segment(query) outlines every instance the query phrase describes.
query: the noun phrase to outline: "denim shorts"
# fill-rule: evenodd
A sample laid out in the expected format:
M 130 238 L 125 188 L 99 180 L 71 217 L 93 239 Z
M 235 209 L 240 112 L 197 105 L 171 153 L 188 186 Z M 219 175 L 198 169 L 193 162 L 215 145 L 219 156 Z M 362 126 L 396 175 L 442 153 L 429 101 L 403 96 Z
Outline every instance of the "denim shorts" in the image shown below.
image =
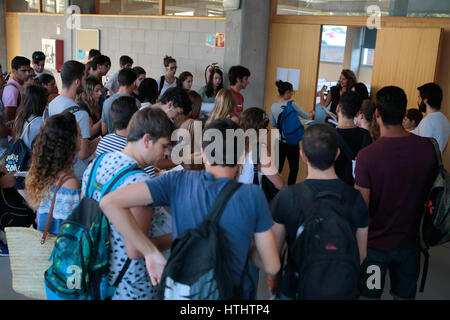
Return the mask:
M 360 286 L 360 295 L 367 298 L 380 299 L 384 289 L 386 273 L 389 269 L 389 273 L 391 284 L 391 295 L 397 299 L 415 299 L 417 288 L 417 282 L 420 272 L 420 249 L 417 247 L 405 247 L 396 249 L 389 251 L 384 251 L 368 248 L 367 252 L 367 256 L 361 267 Z

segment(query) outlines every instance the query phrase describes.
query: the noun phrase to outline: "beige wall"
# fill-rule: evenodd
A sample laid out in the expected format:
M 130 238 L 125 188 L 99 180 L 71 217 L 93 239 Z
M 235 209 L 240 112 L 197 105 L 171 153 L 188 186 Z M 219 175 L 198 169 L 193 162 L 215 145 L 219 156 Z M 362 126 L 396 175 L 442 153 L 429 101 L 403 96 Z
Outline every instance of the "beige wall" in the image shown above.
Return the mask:
M 319 79 L 322 78 L 327 79 L 327 81 L 337 81 L 342 70 L 343 66 L 342 64 L 334 63 L 320 62 L 319 67 Z

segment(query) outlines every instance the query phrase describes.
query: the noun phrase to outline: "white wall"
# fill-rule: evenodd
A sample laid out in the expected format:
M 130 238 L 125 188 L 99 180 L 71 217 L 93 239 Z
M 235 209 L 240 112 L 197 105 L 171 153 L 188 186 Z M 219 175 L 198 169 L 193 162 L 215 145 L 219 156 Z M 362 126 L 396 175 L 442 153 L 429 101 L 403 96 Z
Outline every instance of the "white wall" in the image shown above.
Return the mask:
M 128 55 L 134 59 L 134 66 L 142 66 L 147 72 L 147 77 L 159 78 L 164 72 L 163 58 L 166 54 L 176 58 L 178 67 L 177 75 L 184 71 L 190 71 L 194 76 L 193 90 L 197 90 L 205 84 L 204 73 L 206 66 L 216 61 L 223 67 L 225 48 L 213 48 L 206 46 L 206 34 L 225 33 L 225 20 L 156 18 L 144 17 L 114 17 L 81 15 L 81 29 L 100 29 L 100 51 L 111 58 L 112 66 L 109 76 L 119 69 L 119 59 L 121 55 Z M 65 16 L 56 16 L 20 15 L 21 54 L 27 57 L 31 57 L 32 51 L 41 50 L 41 38 L 52 38 L 65 40 L 65 60 L 69 60 L 75 57 L 76 48 L 71 46 L 71 31 L 65 28 Z M 56 24 L 61 24 L 61 35 L 56 34 Z

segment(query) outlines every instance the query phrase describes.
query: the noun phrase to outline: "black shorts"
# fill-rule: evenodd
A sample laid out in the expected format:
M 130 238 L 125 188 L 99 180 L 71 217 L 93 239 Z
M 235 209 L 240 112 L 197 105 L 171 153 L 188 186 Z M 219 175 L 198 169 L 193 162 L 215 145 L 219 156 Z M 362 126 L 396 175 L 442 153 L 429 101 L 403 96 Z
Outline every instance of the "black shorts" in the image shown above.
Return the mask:
M 380 299 L 383 292 L 385 283 L 385 277 L 388 270 L 391 282 L 391 294 L 394 298 L 405 299 L 415 299 L 417 288 L 417 282 L 420 272 L 420 249 L 417 247 L 406 247 L 404 248 L 398 248 L 391 251 L 383 251 L 368 248 L 367 256 L 361 267 L 360 288 L 360 295 L 367 298 Z

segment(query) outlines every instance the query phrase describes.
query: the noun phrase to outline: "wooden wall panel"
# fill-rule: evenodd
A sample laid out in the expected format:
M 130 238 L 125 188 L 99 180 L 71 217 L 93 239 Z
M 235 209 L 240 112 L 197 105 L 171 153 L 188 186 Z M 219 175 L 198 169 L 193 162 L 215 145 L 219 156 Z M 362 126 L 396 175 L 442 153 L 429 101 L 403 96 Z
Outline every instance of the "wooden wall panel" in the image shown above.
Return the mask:
M 299 90 L 295 92 L 294 98 L 298 105 L 302 107 L 305 111 L 311 111 L 314 105 L 315 99 L 319 60 L 321 29 L 321 25 L 303 25 L 281 24 L 272 24 L 269 37 L 269 42 L 268 57 L 264 104 L 266 112 L 270 113 L 270 106 L 278 100 L 278 92 L 275 84 L 278 67 L 285 68 L 300 69 L 300 81 Z
M 402 88 L 407 95 L 409 108 L 417 108 L 417 87 L 428 82 L 436 81 L 440 43 L 442 33 L 442 29 L 438 28 L 383 28 L 378 31 L 376 45 L 372 79 L 372 87 L 371 92 L 374 94 L 383 87 L 389 85 L 394 85 Z
M 270 106 L 280 98 L 275 84 L 278 67 L 296 69 L 300 69 L 300 77 L 299 90 L 295 92 L 294 98 L 298 105 L 302 107 L 305 111 L 311 111 L 315 104 L 316 85 L 317 81 L 319 62 L 321 31 L 321 25 L 299 25 L 291 24 L 273 23 L 270 28 L 268 56 L 264 101 L 265 111 L 270 115 Z M 297 182 L 303 181 L 306 176 L 307 170 L 305 165 L 300 159 L 300 169 L 297 178 Z M 283 178 L 287 182 L 289 167 L 288 163 L 286 159 L 282 174 Z
M 7 61 L 7 65 L 3 68 L 4 72 L 6 70 L 11 71 L 11 62 L 14 57 L 21 55 L 20 46 L 20 36 L 19 15 L 16 13 L 6 13 L 5 17 L 6 35 L 6 43 Z

